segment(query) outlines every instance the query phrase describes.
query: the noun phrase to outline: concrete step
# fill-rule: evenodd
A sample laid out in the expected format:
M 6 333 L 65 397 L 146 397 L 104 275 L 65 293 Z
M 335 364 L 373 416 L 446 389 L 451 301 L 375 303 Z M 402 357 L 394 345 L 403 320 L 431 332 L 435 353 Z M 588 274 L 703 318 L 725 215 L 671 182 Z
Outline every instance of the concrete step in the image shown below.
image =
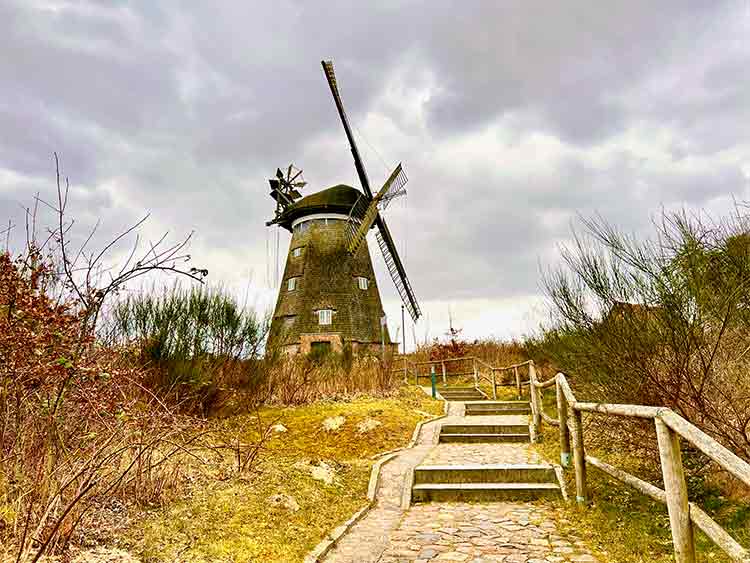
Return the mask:
M 522 401 L 473 401 L 465 403 L 465 415 L 479 415 L 526 414 L 530 413 L 530 406 L 528 402 Z
M 560 494 L 560 489 L 558 483 L 517 483 L 429 483 L 414 485 L 412 489 L 412 502 L 424 502 L 477 501 L 521 501 L 534 500 L 542 498 L 557 498 Z
M 545 465 L 527 464 L 468 464 L 466 465 L 428 465 L 415 468 L 414 479 L 414 484 L 470 483 L 557 483 L 556 475 L 553 467 Z
M 473 406 L 475 405 L 481 407 L 491 406 L 497 408 L 524 408 L 522 407 L 530 408 L 530 403 L 527 401 L 506 401 L 488 400 L 483 401 L 469 402 L 467 406 Z
M 473 387 L 468 388 L 438 388 L 437 391 L 443 396 L 469 397 L 472 396 L 480 398 L 480 399 L 485 397 L 480 391 Z
M 441 434 L 439 437 L 439 443 L 526 443 L 530 442 L 530 437 L 528 433 L 524 434 L 513 434 L 504 433 L 500 434 Z
M 529 428 L 528 424 L 443 424 L 440 430 L 441 434 L 470 434 L 474 433 L 487 434 L 528 434 Z
M 504 415 L 526 415 L 530 414 L 530 409 L 518 408 L 486 408 L 480 409 L 473 407 L 467 407 L 465 410 L 465 416 L 478 416 L 485 415 L 489 416 Z

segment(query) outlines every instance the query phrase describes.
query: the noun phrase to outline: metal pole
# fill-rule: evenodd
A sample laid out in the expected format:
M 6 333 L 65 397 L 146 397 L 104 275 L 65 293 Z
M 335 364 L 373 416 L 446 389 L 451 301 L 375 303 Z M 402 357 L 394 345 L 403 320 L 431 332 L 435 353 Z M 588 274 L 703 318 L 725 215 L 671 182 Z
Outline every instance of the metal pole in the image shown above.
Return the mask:
M 401 305 L 402 321 L 402 331 L 403 339 L 402 352 L 405 356 L 406 355 L 405 344 L 406 339 L 405 332 L 405 312 L 404 314 L 405 309 L 403 304 Z
M 431 386 L 432 398 L 436 400 L 436 376 L 434 363 L 431 367 Z
M 384 331 L 385 317 L 384 315 L 381 319 L 381 352 L 383 362 L 385 362 L 385 352 L 384 335 Z

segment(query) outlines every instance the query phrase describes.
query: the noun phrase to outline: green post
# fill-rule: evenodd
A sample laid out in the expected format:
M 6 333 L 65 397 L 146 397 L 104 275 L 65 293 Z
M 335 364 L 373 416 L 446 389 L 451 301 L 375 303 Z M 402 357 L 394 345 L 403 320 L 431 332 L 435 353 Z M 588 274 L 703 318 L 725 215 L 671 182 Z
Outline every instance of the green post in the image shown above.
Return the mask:
M 435 368 L 433 364 L 431 367 L 431 384 L 432 398 L 436 400 L 436 377 Z

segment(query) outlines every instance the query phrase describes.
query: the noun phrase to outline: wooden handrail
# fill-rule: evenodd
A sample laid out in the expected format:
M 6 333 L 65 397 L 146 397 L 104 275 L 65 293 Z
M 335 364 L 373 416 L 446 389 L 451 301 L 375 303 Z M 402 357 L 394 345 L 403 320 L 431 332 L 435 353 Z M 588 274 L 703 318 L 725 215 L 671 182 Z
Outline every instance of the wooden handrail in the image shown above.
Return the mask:
M 539 389 L 542 389 L 550 387 L 555 385 L 556 383 L 556 379 L 557 378 L 553 377 L 543 382 L 535 382 L 535 386 Z
M 658 407 L 623 404 L 593 403 L 581 402 L 574 402 L 573 406 L 574 410 L 610 415 L 625 417 L 635 417 L 649 419 L 654 419 L 665 409 Z
M 714 461 L 750 487 L 750 465 L 738 456 L 670 409 L 662 409 L 659 418 L 668 426 Z
M 552 419 L 542 411 L 542 395 L 544 388 L 551 387 L 550 380 L 541 383 L 536 380 L 536 370 L 531 367 L 529 381 L 525 383 L 531 396 L 532 421 L 541 421 L 559 428 L 562 465 L 569 466 L 570 444 L 572 440 L 576 482 L 576 497 L 579 502 L 586 502 L 586 464 L 591 465 L 668 506 L 676 563 L 696 563 L 692 525 L 697 526 L 719 547 L 738 563 L 750 563 L 750 552 L 735 540 L 698 506 L 689 501 L 680 449 L 680 436 L 750 487 L 750 465 L 745 461 L 669 408 L 640 405 L 581 402 L 576 399 L 563 372 L 556 374 L 555 378 L 559 420 Z M 584 450 L 582 412 L 602 415 L 653 420 L 656 427 L 663 480 L 665 484 L 664 490 L 591 456 L 586 456 Z
M 472 360 L 476 358 L 473 356 L 465 356 L 467 357 L 449 358 L 442 359 L 436 360 L 431 360 L 420 362 L 415 362 L 414 365 L 424 365 L 439 364 L 445 362 L 452 362 L 459 361 Z
M 746 549 L 733 538 L 713 519 L 694 503 L 689 502 L 689 514 L 690 520 L 735 561 L 745 563 L 750 562 L 750 555 Z M 616 479 L 631 486 L 646 495 L 664 504 L 667 504 L 667 496 L 665 491 L 631 474 L 591 456 L 586 456 L 586 461 Z
M 514 369 L 526 365 L 533 364 L 533 360 L 528 360 L 526 361 L 508 366 L 492 368 L 500 371 L 505 371 Z

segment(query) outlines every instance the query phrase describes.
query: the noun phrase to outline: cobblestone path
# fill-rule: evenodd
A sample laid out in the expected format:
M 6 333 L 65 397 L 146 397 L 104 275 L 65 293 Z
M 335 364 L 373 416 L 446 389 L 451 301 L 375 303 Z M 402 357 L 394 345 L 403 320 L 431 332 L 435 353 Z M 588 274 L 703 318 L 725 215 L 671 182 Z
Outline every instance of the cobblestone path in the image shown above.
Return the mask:
M 408 471 L 419 464 L 434 445 L 441 420 L 423 425 L 418 442 L 413 448 L 406 450 L 382 466 L 376 498 L 376 505 L 345 534 L 324 560 L 327 563 L 374 563 L 380 561 L 383 553 L 388 546 L 390 537 L 398 525 L 403 515 L 401 500 L 405 478 Z
M 591 562 L 597 561 L 585 548 L 579 538 L 562 538 L 556 533 L 555 526 L 546 514 L 543 506 L 523 503 L 494 503 L 478 504 L 456 503 L 432 503 L 413 506 L 405 515 L 397 530 L 391 533 L 389 546 L 379 561 L 383 563 L 409 562 L 422 563 L 435 562 L 500 563 L 536 563 Z
M 495 563 L 565 563 L 598 561 L 586 549 L 580 538 L 559 536 L 543 503 L 504 502 L 482 503 L 430 503 L 414 505 L 404 512 L 401 505 L 405 477 L 410 470 L 418 465 L 453 465 L 472 463 L 540 463 L 540 458 L 525 444 L 437 444 L 437 435 L 441 424 L 462 423 L 526 424 L 525 416 L 463 416 L 463 403 L 449 403 L 448 417 L 424 425 L 417 444 L 383 465 L 375 505 L 364 518 L 354 525 L 324 559 L 325 563 L 417 563 L 440 562 Z

